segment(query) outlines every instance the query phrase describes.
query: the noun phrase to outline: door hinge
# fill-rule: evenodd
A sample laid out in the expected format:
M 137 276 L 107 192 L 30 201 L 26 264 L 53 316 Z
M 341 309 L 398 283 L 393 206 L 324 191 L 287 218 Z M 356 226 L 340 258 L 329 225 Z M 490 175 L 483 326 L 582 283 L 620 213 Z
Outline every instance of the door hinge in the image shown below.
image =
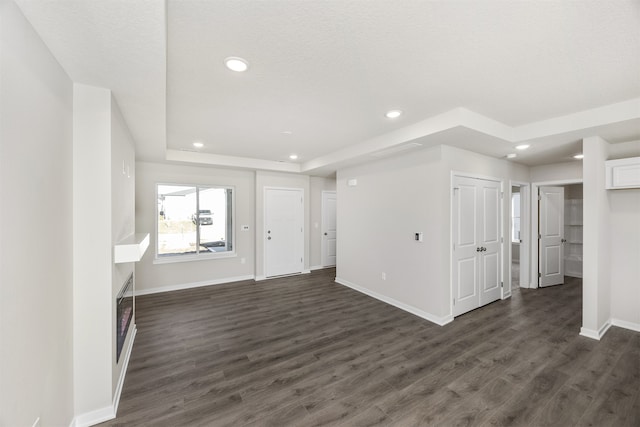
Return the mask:
M 502 236 L 501 239 L 501 243 L 505 242 L 504 241 Z
M 454 298 L 453 298 L 453 303 L 454 307 L 456 303 L 456 299 Z
M 539 271 L 538 276 L 540 278 L 541 278 L 541 274 Z
M 503 289 L 504 286 L 502 280 L 501 282 L 501 286 Z
M 455 252 L 456 247 L 455 242 L 453 244 L 453 249 Z
M 504 192 L 501 192 L 500 195 L 501 199 L 505 198 L 504 197 Z
M 539 234 L 538 237 L 538 239 L 541 239 L 541 234 Z
M 538 195 L 538 200 L 541 201 L 541 195 Z

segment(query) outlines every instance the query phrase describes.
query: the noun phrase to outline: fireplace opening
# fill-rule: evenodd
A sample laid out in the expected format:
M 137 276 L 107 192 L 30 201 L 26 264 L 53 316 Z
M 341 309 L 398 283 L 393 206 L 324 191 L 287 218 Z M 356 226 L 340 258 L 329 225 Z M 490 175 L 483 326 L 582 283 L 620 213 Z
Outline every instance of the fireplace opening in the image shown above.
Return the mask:
M 132 273 L 121 289 L 116 298 L 117 311 L 116 322 L 117 352 L 117 364 L 119 359 L 127 334 L 133 315 L 133 273 Z

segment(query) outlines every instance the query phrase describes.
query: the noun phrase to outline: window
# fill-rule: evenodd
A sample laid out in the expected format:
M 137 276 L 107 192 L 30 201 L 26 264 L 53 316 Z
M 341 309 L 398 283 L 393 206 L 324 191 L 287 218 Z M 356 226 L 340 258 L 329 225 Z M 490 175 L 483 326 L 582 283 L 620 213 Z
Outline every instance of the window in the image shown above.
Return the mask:
M 520 197 L 520 193 L 513 193 L 512 196 L 511 210 L 512 224 L 511 237 L 512 235 L 512 242 L 519 243 L 521 238 L 520 236 L 521 232 L 521 216 L 520 212 L 521 208 Z
M 157 260 L 185 260 L 197 258 L 215 258 L 232 254 L 234 250 L 233 242 L 233 209 L 234 203 L 232 187 L 220 187 L 210 186 L 157 184 L 157 249 L 156 256 Z

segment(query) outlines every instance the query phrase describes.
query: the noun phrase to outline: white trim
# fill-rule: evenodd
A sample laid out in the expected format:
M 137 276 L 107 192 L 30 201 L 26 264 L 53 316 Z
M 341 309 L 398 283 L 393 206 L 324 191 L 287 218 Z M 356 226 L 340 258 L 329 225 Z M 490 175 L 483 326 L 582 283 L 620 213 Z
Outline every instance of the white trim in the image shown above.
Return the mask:
M 245 276 L 240 276 L 217 279 L 173 285 L 140 290 L 136 290 L 136 296 L 144 295 L 167 292 L 192 288 L 215 285 L 250 280 L 259 280 L 252 275 L 247 275 Z
M 521 205 L 520 220 L 520 241 L 520 256 L 519 260 L 520 268 L 519 287 L 524 288 L 529 288 L 530 284 L 529 273 L 530 269 L 529 264 L 530 259 L 529 254 L 530 242 L 532 237 L 530 223 L 530 196 L 531 186 L 528 182 L 509 180 L 509 186 L 508 190 L 509 198 L 512 198 L 512 187 L 516 186 L 520 188 L 520 201 Z M 507 258 L 509 264 L 507 281 L 509 285 L 509 295 L 513 289 L 512 281 L 512 273 L 511 269 L 512 253 L 512 245 L 508 245 L 508 254 Z M 511 240 L 512 219 L 509 213 L 509 237 Z
M 331 265 L 327 266 L 317 265 L 318 266 L 313 266 L 308 270 L 312 271 L 326 269 L 334 268 L 337 266 L 335 265 Z
M 168 255 L 158 258 L 153 258 L 153 264 L 168 264 L 186 262 L 204 261 L 211 260 L 236 257 L 239 255 L 234 251 L 229 252 L 218 252 L 202 253 L 195 255 Z
M 355 290 L 359 292 L 396 307 L 402 310 L 422 318 L 438 325 L 443 326 L 453 321 L 453 316 L 449 315 L 443 317 L 439 317 L 396 300 L 386 296 L 382 295 L 370 290 L 338 277 L 336 277 L 335 282 Z
M 135 323 L 131 332 L 132 334 L 122 362 L 123 362 L 119 378 L 113 399 L 113 404 L 114 414 L 117 414 L 118 407 L 125 378 L 135 338 L 137 333 L 137 328 Z
M 114 409 L 112 405 L 96 410 L 82 414 L 76 416 L 73 420 L 71 424 L 72 427 L 88 427 L 93 426 L 98 424 L 115 418 L 116 416 Z
M 326 206 L 325 200 L 325 196 L 333 194 L 337 202 L 337 191 L 333 190 L 323 190 L 321 193 L 321 263 L 323 267 L 333 267 L 327 264 L 326 244 L 325 233 L 326 233 L 325 226 L 325 217 L 326 213 L 325 210 Z
M 592 329 L 581 327 L 580 334 L 581 335 L 592 339 L 599 340 L 605 335 L 608 330 L 612 325 L 610 320 L 604 324 L 600 327 L 598 331 Z
M 640 332 L 640 323 L 636 323 L 618 319 L 612 318 L 610 321 L 611 325 L 614 326 L 623 328 L 637 332 Z
M 258 281 L 263 281 L 267 279 L 266 276 L 262 275 L 258 276 L 257 276 L 253 279 L 257 282 Z
M 582 327 L 581 327 L 579 335 L 586 337 L 591 339 L 600 340 L 600 336 L 598 334 L 595 330 Z

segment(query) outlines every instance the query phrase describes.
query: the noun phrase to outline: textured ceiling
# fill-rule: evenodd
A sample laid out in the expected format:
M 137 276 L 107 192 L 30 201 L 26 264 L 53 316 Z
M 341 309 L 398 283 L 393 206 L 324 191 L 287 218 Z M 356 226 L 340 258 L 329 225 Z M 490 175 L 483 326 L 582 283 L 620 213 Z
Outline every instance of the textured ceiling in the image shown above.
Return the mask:
M 596 133 L 615 142 L 640 138 L 640 1 L 472 1 L 290 0 L 268 1 L 246 0 L 171 0 L 165 1 L 71 1 L 19 0 L 19 5 L 73 79 L 112 88 L 138 144 L 137 157 L 278 170 L 327 173 L 341 164 L 370 159 L 369 153 L 418 139 L 424 146 L 445 143 L 501 158 L 518 142 L 527 141 L 533 146 L 516 159 L 526 164 L 542 164 L 563 161 L 576 150 L 578 140 Z M 223 59 L 235 55 L 250 61 L 249 71 L 238 74 L 224 68 Z M 399 108 L 405 113 L 396 121 L 384 118 L 385 111 Z M 194 140 L 204 141 L 205 147 L 192 154 Z M 288 161 L 289 153 L 299 154 L 297 162 Z

